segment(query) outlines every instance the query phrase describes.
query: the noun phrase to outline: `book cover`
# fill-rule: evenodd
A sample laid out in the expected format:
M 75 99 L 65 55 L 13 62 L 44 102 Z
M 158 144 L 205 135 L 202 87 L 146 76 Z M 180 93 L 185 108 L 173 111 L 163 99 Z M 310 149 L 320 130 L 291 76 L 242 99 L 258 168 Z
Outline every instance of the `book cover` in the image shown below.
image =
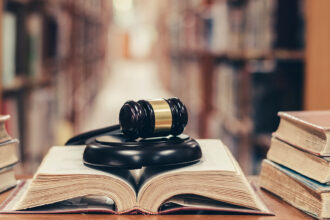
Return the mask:
M 279 127 L 273 135 L 281 140 L 286 142 L 298 148 L 301 148 L 311 153 L 322 156 L 330 156 L 330 143 L 328 137 L 330 133 L 330 111 L 289 111 L 287 112 L 279 112 L 278 114 L 281 118 Z
M 328 184 L 330 183 L 330 157 L 323 157 L 315 155 L 301 149 L 295 147 L 285 142 L 280 140 L 275 137 L 271 138 L 271 145 L 269 150 L 267 154 L 267 159 L 277 163 L 293 170 L 301 174 L 317 181 L 321 183 Z M 291 155 L 288 157 L 283 155 Z

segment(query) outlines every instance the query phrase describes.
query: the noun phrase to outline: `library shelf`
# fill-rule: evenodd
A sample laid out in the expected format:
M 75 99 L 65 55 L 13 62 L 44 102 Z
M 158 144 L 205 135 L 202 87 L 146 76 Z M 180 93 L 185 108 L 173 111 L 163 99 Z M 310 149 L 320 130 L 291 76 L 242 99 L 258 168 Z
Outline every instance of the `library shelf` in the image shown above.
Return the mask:
M 52 78 L 47 76 L 48 77 L 43 77 L 39 79 L 28 78 L 26 77 L 16 77 L 15 81 L 13 84 L 4 86 L 2 88 L 2 92 L 5 97 L 16 92 L 18 92 L 22 90 L 27 90 L 35 89 L 40 87 L 44 87 L 48 86 L 52 84 Z
M 105 70 L 106 66 L 109 26 L 112 14 L 110 1 L 96 0 L 59 0 L 53 1 L 31 0 L 6 0 L 0 2 L 0 25 L 4 19 L 16 24 L 5 27 L 18 38 L 13 45 L 17 48 L 11 61 L 15 67 L 15 72 L 2 72 L 0 78 L 7 79 L 6 83 L 1 83 L 0 94 L 1 114 L 9 114 L 16 119 L 17 125 L 12 125 L 12 136 L 20 139 L 20 148 L 21 160 L 37 164 L 52 144 L 63 144 L 65 140 L 59 138 L 60 129 L 64 127 L 73 134 L 80 131 L 80 121 L 85 118 L 91 107 L 91 102 L 100 88 L 104 77 L 108 74 Z M 3 70 L 3 52 L 0 52 L 0 66 Z M 6 38 L 6 43 L 11 41 Z M 0 38 L 4 36 L 1 32 Z
M 245 62 L 243 61 L 258 60 L 268 60 L 266 59 L 275 60 L 284 60 L 288 61 L 293 60 L 293 61 L 298 60 L 305 60 L 305 55 L 304 51 L 298 50 L 276 50 L 261 52 L 263 51 L 241 51 L 231 52 L 217 53 L 207 50 L 182 50 L 176 51 L 174 48 L 170 53 L 172 58 L 181 59 L 197 59 L 205 57 L 210 57 L 214 58 L 217 62 L 226 61 L 240 61 Z
M 159 57 L 160 62 L 165 70 L 162 77 L 167 83 L 166 87 L 177 96 L 183 97 L 183 101 L 190 107 L 193 115 L 198 115 L 198 120 L 192 122 L 194 126 L 190 126 L 188 132 L 197 133 L 200 138 L 221 138 L 235 153 L 246 174 L 256 170 L 253 166 L 252 157 L 254 146 L 269 144 L 270 138 L 269 134 L 276 129 L 278 121 L 276 113 L 281 110 L 301 110 L 303 103 L 304 67 L 306 54 L 303 36 L 305 25 L 304 21 L 307 17 L 302 9 L 303 4 L 298 0 L 288 2 L 279 0 L 232 1 L 228 0 L 210 1 L 205 0 L 178 2 L 173 0 L 169 2 L 167 9 L 171 8 L 171 15 L 162 17 L 161 24 L 162 42 L 165 46 Z M 195 88 L 190 90 L 185 87 Z M 288 18 L 292 23 L 287 22 Z

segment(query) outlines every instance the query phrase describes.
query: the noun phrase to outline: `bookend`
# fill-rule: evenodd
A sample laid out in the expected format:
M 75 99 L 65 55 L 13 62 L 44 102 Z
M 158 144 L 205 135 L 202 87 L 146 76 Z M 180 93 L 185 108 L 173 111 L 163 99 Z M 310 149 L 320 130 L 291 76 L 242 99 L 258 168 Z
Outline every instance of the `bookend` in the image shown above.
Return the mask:
M 67 141 L 66 145 L 87 145 L 84 152 L 83 159 L 84 164 L 92 167 L 99 168 L 137 169 L 142 167 L 159 166 L 190 165 L 189 164 L 199 161 L 202 155 L 201 149 L 198 143 L 193 139 L 188 136 L 183 134 L 176 136 L 171 135 L 162 137 L 143 138 L 139 138 L 135 140 L 130 139 L 125 135 L 122 132 L 119 125 L 116 125 L 87 132 L 74 137 Z

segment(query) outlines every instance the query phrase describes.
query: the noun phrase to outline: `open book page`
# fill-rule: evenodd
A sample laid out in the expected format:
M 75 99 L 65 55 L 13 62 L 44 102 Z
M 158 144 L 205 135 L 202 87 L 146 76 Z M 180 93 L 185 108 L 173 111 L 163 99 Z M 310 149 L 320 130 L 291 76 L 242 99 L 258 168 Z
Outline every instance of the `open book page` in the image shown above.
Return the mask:
M 125 182 L 129 183 L 134 190 L 136 185 L 135 180 L 129 171 L 125 170 L 111 169 L 112 170 L 102 169 L 95 169 L 84 165 L 83 160 L 83 154 L 85 146 L 56 146 L 52 147 L 44 160 L 35 175 L 73 175 L 77 174 L 82 175 L 98 175 L 107 176 L 118 179 Z
M 92 212 L 115 213 L 115 205 L 113 200 L 107 197 L 103 196 L 93 196 L 93 195 L 75 198 L 62 201 L 51 204 L 29 209 L 28 211 L 13 211 L 15 206 L 19 201 L 22 197 L 24 193 L 32 182 L 32 180 L 22 180 L 24 181 L 19 181 L 18 185 L 6 200 L 0 206 L 0 212 L 9 213 L 71 213 Z
M 44 159 L 33 179 L 33 180 L 19 201 L 13 208 L 19 210 L 31 208 L 43 205 L 51 204 L 57 202 L 78 197 L 90 195 L 100 195 L 107 196 L 115 201 L 118 210 L 125 210 L 133 207 L 136 201 L 136 185 L 133 177 L 129 171 L 111 170 L 111 173 L 104 170 L 98 170 L 84 165 L 82 159 L 85 146 L 71 146 L 67 147 L 52 147 Z
M 166 202 L 167 204 L 171 203 L 185 207 L 207 208 L 214 209 L 219 209 L 217 208 L 226 209 L 233 209 L 235 208 L 246 209 L 248 210 L 249 208 L 237 206 L 238 205 L 233 205 L 231 204 L 218 201 L 204 197 L 193 195 L 185 194 L 187 195 L 180 195 L 172 197 L 171 199 Z
M 171 169 L 156 169 L 146 168 L 139 185 L 138 197 L 137 201 L 139 205 L 147 210 L 154 212 L 167 200 L 177 195 L 189 194 L 193 194 L 236 205 L 251 208 L 255 210 L 263 210 L 264 206 L 251 187 L 245 177 L 238 164 L 224 144 L 219 140 L 207 139 L 209 140 L 197 140 L 201 147 L 203 156 L 201 161 L 190 166 L 178 167 Z
M 189 166 L 183 166 L 179 167 L 177 166 L 161 168 L 149 167 L 151 168 L 145 168 L 140 180 L 139 183 L 140 188 L 147 182 L 152 180 L 154 178 L 164 174 L 186 172 L 193 172 L 214 171 L 221 172 L 224 176 L 226 173 L 231 174 L 238 172 L 228 152 L 225 147 L 220 140 L 215 140 L 209 139 L 207 140 L 197 140 L 200 145 L 202 149 L 203 156 L 200 162 L 193 164 Z

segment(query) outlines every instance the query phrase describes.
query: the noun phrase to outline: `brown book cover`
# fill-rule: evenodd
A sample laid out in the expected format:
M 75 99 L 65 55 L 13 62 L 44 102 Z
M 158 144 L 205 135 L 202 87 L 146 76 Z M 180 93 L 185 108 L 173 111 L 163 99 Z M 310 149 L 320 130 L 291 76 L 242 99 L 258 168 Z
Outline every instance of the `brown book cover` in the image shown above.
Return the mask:
M 318 156 L 302 150 L 293 146 L 274 137 L 271 140 L 271 145 L 269 150 L 267 154 L 267 159 L 282 165 L 295 171 L 307 177 L 315 180 L 321 183 L 330 184 L 330 157 L 324 157 Z
M 295 112 L 280 112 L 277 114 L 281 117 L 280 124 L 277 130 L 273 135 L 278 138 L 296 147 L 301 148 L 309 152 L 317 155 L 326 156 L 330 156 L 330 143 L 329 139 L 330 131 L 330 111 L 299 111 Z

